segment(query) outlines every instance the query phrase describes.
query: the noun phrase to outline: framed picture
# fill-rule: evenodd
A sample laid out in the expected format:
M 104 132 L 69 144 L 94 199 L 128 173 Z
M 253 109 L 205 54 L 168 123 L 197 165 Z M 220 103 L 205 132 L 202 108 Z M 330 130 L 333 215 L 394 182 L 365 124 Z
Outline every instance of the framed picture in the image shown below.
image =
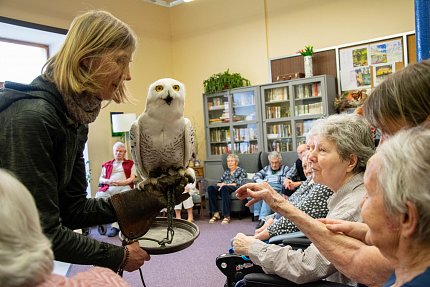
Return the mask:
M 113 131 L 113 127 L 112 116 L 116 114 L 123 114 L 123 112 L 110 112 L 110 119 L 111 129 L 112 137 L 119 137 L 123 136 L 123 132 L 115 132 Z

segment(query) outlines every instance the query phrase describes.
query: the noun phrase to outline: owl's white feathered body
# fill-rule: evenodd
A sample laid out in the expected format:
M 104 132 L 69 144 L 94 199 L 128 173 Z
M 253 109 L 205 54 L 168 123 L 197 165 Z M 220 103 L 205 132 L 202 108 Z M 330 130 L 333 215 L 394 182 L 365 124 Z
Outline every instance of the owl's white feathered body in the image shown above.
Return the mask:
M 131 152 L 137 170 L 142 178 L 147 179 L 157 178 L 163 175 L 169 174 L 172 170 L 185 172 L 185 169 L 195 153 L 194 136 L 194 132 L 190 120 L 183 116 L 184 111 L 185 89 L 184 85 L 179 81 L 168 78 L 158 80 L 150 85 L 147 98 L 146 109 L 132 125 L 130 132 Z

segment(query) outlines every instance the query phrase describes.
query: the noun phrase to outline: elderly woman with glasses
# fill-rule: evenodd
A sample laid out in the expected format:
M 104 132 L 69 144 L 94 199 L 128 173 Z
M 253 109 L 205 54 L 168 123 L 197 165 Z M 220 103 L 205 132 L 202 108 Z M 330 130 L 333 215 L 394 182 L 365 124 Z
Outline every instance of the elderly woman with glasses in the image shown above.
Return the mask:
M 334 193 L 328 200 L 328 218 L 339 218 L 350 221 L 360 221 L 360 208 L 359 204 L 365 193 L 363 182 L 363 177 L 367 162 L 374 152 L 371 128 L 361 116 L 349 114 L 351 115 L 334 115 L 318 122 L 311 130 L 314 135 L 309 158 L 312 163 L 313 177 L 315 182 L 329 187 Z M 254 263 L 261 266 L 265 273 L 278 275 L 296 283 L 306 283 L 326 278 L 330 281 L 352 283 L 348 278 L 338 273 L 334 265 L 324 258 L 316 246 L 312 245 L 304 250 L 292 250 L 290 246 L 283 247 L 276 245 L 266 244 L 252 237 L 240 233 L 234 238 L 233 246 L 236 253 L 249 256 Z M 301 211 L 277 193 L 267 184 L 250 183 L 240 187 L 237 191 L 238 199 L 252 197 L 251 204 L 259 200 L 265 200 L 272 209 L 289 219 L 312 240 L 325 240 L 324 231 L 328 232 L 324 224 Z

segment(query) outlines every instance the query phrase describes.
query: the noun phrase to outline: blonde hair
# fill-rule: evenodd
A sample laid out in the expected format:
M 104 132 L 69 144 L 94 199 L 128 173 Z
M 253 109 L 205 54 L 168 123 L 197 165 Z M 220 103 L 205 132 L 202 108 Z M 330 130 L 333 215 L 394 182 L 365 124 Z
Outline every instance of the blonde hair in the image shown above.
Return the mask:
M 44 281 L 47 276 L 52 272 L 54 255 L 51 249 L 51 244 L 47 237 L 43 234 L 39 220 L 39 216 L 34 199 L 25 186 L 4 169 L 0 169 L 0 219 L 2 223 L 0 230 L 0 281 L 3 287 L 34 286 Z
M 384 126 L 391 124 L 397 125 L 403 123 L 411 127 L 416 126 L 426 121 L 430 114 L 430 60 L 412 64 L 401 70 L 395 73 L 378 85 L 366 100 L 363 106 L 363 113 L 367 120 L 375 127 L 384 130 Z
M 130 51 L 130 56 L 135 51 L 138 40 L 129 26 L 106 11 L 90 11 L 79 16 L 74 19 L 67 34 L 65 41 L 58 53 L 48 60 L 44 67 L 43 77 L 55 83 L 59 91 L 64 94 L 80 94 L 87 93 L 93 95 L 102 89 L 100 81 L 100 77 L 107 76 L 107 71 L 110 71 L 109 65 L 109 61 L 103 63 L 104 66 L 103 71 L 100 67 L 94 71 L 88 68 L 102 56 L 110 56 L 120 50 Z M 124 102 L 127 98 L 124 82 L 122 83 L 114 94 L 113 99 L 116 103 Z M 86 60 L 88 65 L 84 64 Z

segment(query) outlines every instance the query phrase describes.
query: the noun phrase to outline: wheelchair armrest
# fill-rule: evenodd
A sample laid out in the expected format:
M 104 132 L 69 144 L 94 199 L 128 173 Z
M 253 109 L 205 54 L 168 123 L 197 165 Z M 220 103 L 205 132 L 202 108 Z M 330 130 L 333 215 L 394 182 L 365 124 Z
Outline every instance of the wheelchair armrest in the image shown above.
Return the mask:
M 260 273 L 252 273 L 245 275 L 244 279 L 246 287 L 259 287 L 263 286 L 268 287 L 291 287 L 295 286 L 306 287 L 343 287 L 350 286 L 344 284 L 327 281 L 322 280 L 303 284 L 297 284 L 293 282 L 275 275 Z
M 285 246 L 285 245 L 289 245 L 290 246 L 294 249 L 305 249 L 310 246 L 311 242 L 312 243 L 309 239 L 305 237 L 306 238 L 295 238 L 287 239 L 283 240 L 282 244 Z
M 306 237 L 303 232 L 299 231 L 296 232 L 288 233 L 275 236 L 271 237 L 269 240 L 269 244 L 280 244 L 285 240 L 299 238 L 306 238 Z
M 247 257 L 236 254 L 225 253 L 220 255 L 216 259 L 216 265 L 218 268 L 227 278 L 226 284 L 223 286 L 229 287 L 233 287 L 237 281 L 241 280 L 246 274 L 253 273 L 257 273 L 264 272 L 260 266 L 256 265 Z

